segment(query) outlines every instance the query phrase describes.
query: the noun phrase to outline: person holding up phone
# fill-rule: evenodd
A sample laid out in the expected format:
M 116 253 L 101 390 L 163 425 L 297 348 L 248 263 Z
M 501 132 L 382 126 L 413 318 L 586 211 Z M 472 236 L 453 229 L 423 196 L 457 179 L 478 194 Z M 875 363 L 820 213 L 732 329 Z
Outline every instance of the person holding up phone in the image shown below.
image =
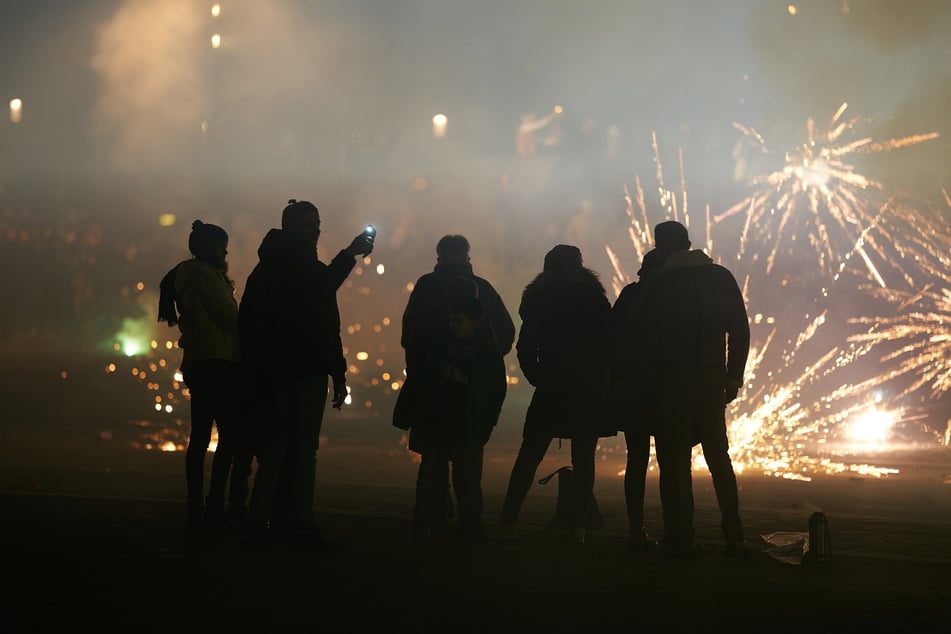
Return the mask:
M 259 434 L 256 439 L 257 470 L 252 488 L 245 546 L 254 549 L 266 546 L 275 529 L 281 528 L 294 547 L 317 548 L 324 544 L 323 536 L 312 517 L 315 482 L 316 455 L 329 386 L 332 381 L 332 407 L 340 410 L 346 397 L 346 363 L 342 347 L 337 291 L 355 265 L 355 258 L 372 253 L 376 231 L 364 230 L 327 265 L 318 259 L 317 245 L 321 230 L 320 211 L 310 202 L 291 199 L 282 212 L 281 229 L 270 229 L 258 250 L 260 260 L 249 276 L 237 315 L 246 393 L 254 395 L 255 404 L 244 408 L 258 419 Z

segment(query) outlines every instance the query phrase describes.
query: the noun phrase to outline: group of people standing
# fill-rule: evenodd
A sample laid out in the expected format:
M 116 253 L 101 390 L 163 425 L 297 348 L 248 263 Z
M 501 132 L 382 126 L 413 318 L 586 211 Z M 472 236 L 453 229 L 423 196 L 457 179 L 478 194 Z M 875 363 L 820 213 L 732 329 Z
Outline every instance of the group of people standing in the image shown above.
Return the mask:
M 356 257 L 371 254 L 375 235 L 362 231 L 326 265 L 317 258 L 317 245 L 321 230 L 319 210 L 310 202 L 291 199 L 281 214 L 281 228 L 268 231 L 258 250 L 259 261 L 248 277 L 240 305 L 234 295 L 234 285 L 227 275 L 227 233 L 220 227 L 195 220 L 188 244 L 194 258 L 179 263 L 166 274 L 160 286 L 159 320 L 181 328 L 182 375 L 190 394 L 192 422 L 186 458 L 188 529 L 242 527 L 244 546 L 259 549 L 278 536 L 302 547 L 320 547 L 325 539 L 312 516 L 317 448 L 328 392 L 332 389 L 332 407 L 341 409 L 347 394 L 346 374 L 336 293 L 355 265 Z M 219 439 L 212 466 L 208 495 L 204 497 L 204 460 L 214 423 Z M 223 498 L 230 477 L 229 502 L 226 512 Z
M 625 433 L 628 469 L 623 481 L 634 552 L 660 551 L 675 557 L 695 558 L 691 458 L 694 445 L 700 444 L 714 480 L 728 556 L 747 556 L 726 430 L 725 409 L 741 388 L 750 343 L 749 324 L 742 294 L 731 272 L 691 246 L 685 226 L 673 220 L 655 226 L 654 247 L 643 259 L 637 281 L 625 287 L 613 306 L 596 272 L 584 266 L 579 248 L 558 244 L 545 255 L 542 270 L 524 289 L 518 309 L 519 330 L 496 289 L 472 270 L 466 237 L 448 234 L 438 241 L 435 269 L 417 279 L 403 314 L 401 342 L 405 352 L 406 379 L 395 404 L 392 424 L 409 432 L 409 448 L 420 455 L 410 537 L 420 543 L 450 532 L 451 510 L 458 506 L 457 534 L 468 543 L 484 543 L 483 452 L 499 419 L 507 389 L 505 357 L 514 347 L 522 374 L 534 388 L 498 522 L 500 538 L 515 539 L 521 507 L 553 439 L 571 444 L 571 500 L 566 539 L 575 544 L 585 542 L 585 523 L 594 488 L 598 438 Z M 158 319 L 180 327 L 184 380 L 191 393 L 192 426 L 186 458 L 188 527 L 242 525 L 246 547 L 261 548 L 281 534 L 297 545 L 321 547 L 325 540 L 312 516 L 318 439 L 328 392 L 339 409 L 348 393 L 336 293 L 359 257 L 371 253 L 375 236 L 364 231 L 325 266 L 316 255 L 321 220 L 314 204 L 291 200 L 282 215 L 282 229 L 271 229 L 258 249 L 260 260 L 249 277 L 239 305 L 226 271 L 227 234 L 219 227 L 196 221 L 188 244 L 195 258 L 179 263 L 163 279 Z M 648 536 L 643 510 L 652 435 L 659 465 L 664 529 L 660 544 Z M 203 496 L 204 459 L 213 422 L 219 433 L 207 498 Z M 230 476 L 229 504 L 225 512 L 225 486 Z

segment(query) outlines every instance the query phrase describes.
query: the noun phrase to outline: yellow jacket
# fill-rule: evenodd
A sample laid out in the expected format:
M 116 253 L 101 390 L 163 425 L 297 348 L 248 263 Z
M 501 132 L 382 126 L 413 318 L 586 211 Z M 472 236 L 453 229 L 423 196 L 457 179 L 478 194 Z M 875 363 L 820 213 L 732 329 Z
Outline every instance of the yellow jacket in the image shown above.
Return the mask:
M 239 360 L 237 321 L 238 306 L 232 285 L 223 274 L 211 265 L 196 259 L 182 261 L 176 268 L 174 284 L 176 292 L 178 309 L 181 314 L 178 325 L 182 334 L 178 344 L 184 351 L 183 361 L 221 359 L 235 362 Z

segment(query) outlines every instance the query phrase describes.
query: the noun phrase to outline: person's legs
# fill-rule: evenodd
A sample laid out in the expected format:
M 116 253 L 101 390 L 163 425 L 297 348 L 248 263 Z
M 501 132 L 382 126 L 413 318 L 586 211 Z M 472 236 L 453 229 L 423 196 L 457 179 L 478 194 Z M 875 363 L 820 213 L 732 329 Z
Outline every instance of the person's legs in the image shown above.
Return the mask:
M 235 441 L 236 424 L 235 417 L 236 409 L 234 385 L 234 367 L 230 362 L 216 360 L 206 363 L 210 374 L 207 378 L 208 387 L 214 419 L 218 432 L 218 444 L 213 456 L 211 475 L 209 483 L 208 495 L 206 499 L 204 523 L 209 527 L 220 528 L 225 526 L 224 497 L 233 458 L 236 450 Z
M 435 444 L 424 449 L 421 454 L 421 461 L 417 472 L 416 494 L 413 512 L 412 537 L 415 541 L 426 541 L 432 537 L 435 522 L 442 526 L 446 510 L 446 495 L 448 488 L 447 483 L 449 479 L 449 463 L 448 452 L 445 447 Z
M 209 386 L 208 373 L 202 362 L 193 362 L 183 367 L 183 379 L 190 392 L 190 401 L 191 425 L 185 459 L 186 484 L 187 488 L 188 528 L 199 528 L 204 510 L 204 479 L 205 457 L 210 443 L 212 427 L 215 414 L 215 405 L 213 391 Z
M 586 516 L 593 494 L 595 478 L 595 457 L 597 446 L 597 437 L 593 434 L 574 438 L 571 441 L 571 458 L 573 475 L 572 480 L 572 498 L 570 522 L 570 529 L 581 529 L 582 534 L 586 524 Z
M 481 482 L 483 470 L 484 452 L 484 446 L 478 445 L 461 448 L 452 466 L 453 476 L 453 484 L 460 507 L 459 520 L 463 536 L 470 542 L 481 542 L 483 538 L 482 518 L 484 507 L 484 500 Z
M 523 437 L 519 451 L 511 473 L 501 513 L 501 522 L 505 525 L 515 526 L 523 503 L 534 480 L 538 467 L 545 455 L 553 437 L 545 435 L 530 435 Z
M 647 539 L 644 518 L 644 510 L 646 483 L 646 476 L 650 458 L 650 435 L 646 431 L 638 430 L 630 430 L 624 432 L 627 454 L 624 481 L 624 489 L 626 508 L 629 520 L 629 528 L 632 539 Z
M 269 389 L 270 393 L 267 419 L 261 434 L 258 455 L 258 467 L 251 492 L 249 514 L 251 532 L 257 534 L 266 531 L 271 520 L 275 497 L 285 459 L 291 432 L 290 405 L 292 397 L 291 387 L 288 381 L 273 381 Z
M 292 504 L 293 523 L 300 527 L 306 527 L 312 524 L 316 477 L 316 467 L 319 438 L 328 392 L 329 379 L 327 374 L 300 379 L 294 382 L 291 404 L 292 427 L 289 451 L 293 466 L 295 495 Z
M 693 501 L 691 471 L 693 398 L 689 378 L 674 375 L 663 377 L 658 394 L 658 421 L 655 445 L 660 472 L 660 489 L 665 527 L 663 541 L 664 547 L 673 550 L 693 547 Z
M 260 448 L 262 431 L 266 428 L 270 399 L 269 391 L 262 391 L 261 385 L 267 382 L 259 375 L 252 374 L 250 370 L 239 365 L 237 371 L 235 399 L 237 403 L 235 418 L 234 442 L 235 447 L 231 470 L 228 513 L 228 518 L 232 525 L 242 525 L 248 518 L 248 509 L 255 457 Z
M 726 425 L 722 400 L 722 389 L 713 389 L 701 407 L 704 415 L 698 425 L 699 438 L 707 465 L 710 471 L 722 519 L 721 526 L 727 544 L 744 542 L 743 529 L 739 511 L 738 487 L 729 452 L 729 443 L 726 431 Z
M 248 503 L 253 466 L 254 456 L 247 429 L 239 429 L 235 440 L 236 444 L 233 457 L 230 476 L 229 499 L 227 514 L 229 521 L 232 525 L 240 525 L 246 520 L 248 513 Z M 239 426 L 243 426 L 243 421 L 238 421 Z

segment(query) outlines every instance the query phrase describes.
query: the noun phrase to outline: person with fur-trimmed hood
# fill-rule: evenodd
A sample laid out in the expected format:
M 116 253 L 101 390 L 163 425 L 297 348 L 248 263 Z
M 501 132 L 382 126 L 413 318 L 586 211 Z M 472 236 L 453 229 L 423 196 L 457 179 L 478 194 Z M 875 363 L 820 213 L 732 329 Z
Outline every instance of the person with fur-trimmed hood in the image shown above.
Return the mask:
M 501 515 L 501 532 L 504 537 L 514 536 L 519 512 L 535 477 L 536 471 L 553 439 L 570 439 L 573 488 L 569 541 L 583 544 L 585 536 L 585 515 L 593 494 L 596 449 L 599 436 L 617 434 L 602 429 L 598 414 L 608 382 L 608 360 L 606 348 L 611 312 L 611 305 L 597 274 L 584 266 L 581 251 L 573 245 L 557 245 L 545 255 L 543 271 L 524 289 L 519 309 L 522 322 L 516 348 L 521 371 L 535 390 L 526 415 L 522 441 L 509 481 Z

